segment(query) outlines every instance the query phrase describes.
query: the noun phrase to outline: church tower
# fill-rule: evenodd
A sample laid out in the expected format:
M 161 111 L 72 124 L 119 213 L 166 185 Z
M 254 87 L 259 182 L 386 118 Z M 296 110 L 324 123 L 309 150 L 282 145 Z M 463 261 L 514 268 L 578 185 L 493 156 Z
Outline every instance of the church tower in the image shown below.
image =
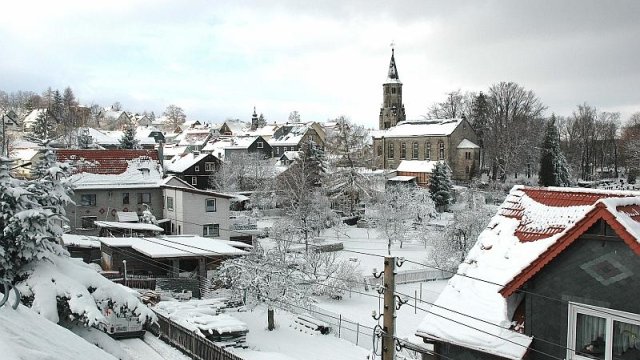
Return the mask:
M 405 109 L 402 100 L 402 83 L 399 78 L 394 56 L 394 50 L 392 47 L 392 53 L 387 78 L 383 86 L 383 103 L 380 110 L 379 121 L 379 129 L 384 130 L 396 125 L 400 122 L 406 120 Z

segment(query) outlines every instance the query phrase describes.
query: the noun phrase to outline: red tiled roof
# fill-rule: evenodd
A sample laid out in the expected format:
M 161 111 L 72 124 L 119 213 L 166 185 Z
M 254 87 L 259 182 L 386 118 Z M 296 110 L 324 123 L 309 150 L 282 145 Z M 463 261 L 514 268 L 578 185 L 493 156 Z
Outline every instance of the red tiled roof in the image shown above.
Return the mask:
M 629 195 L 617 194 L 609 192 L 579 191 L 563 191 L 559 189 L 539 188 L 529 188 L 525 187 L 521 189 L 529 198 L 543 205 L 551 207 L 563 207 L 593 205 L 599 200 L 605 198 L 631 196 Z M 514 234 L 521 242 L 533 241 L 546 238 L 558 233 L 564 231 L 565 227 L 561 226 L 551 226 L 545 229 L 533 228 L 528 227 L 527 223 L 521 221 Z M 521 202 L 521 196 L 512 196 L 512 199 L 507 200 L 500 210 L 500 216 L 522 220 L 524 208 Z
M 594 224 L 601 219 L 611 226 L 615 232 L 631 249 L 635 254 L 640 256 L 640 239 L 636 239 L 618 220 L 603 203 L 598 203 L 595 207 L 576 223 L 561 237 L 534 261 L 530 264 L 500 290 L 501 295 L 506 298 L 516 291 L 543 268 L 590 228 Z M 622 212 L 632 217 L 635 221 L 640 222 L 640 205 L 628 205 L 616 207 L 616 211 Z
M 72 150 L 62 149 L 56 151 L 58 161 L 80 162 L 80 164 L 76 164 L 76 172 L 85 172 L 97 174 L 120 174 L 127 170 L 128 161 L 142 157 L 147 157 L 153 160 L 158 160 L 158 154 L 156 150 L 135 150 L 123 149 L 101 150 Z

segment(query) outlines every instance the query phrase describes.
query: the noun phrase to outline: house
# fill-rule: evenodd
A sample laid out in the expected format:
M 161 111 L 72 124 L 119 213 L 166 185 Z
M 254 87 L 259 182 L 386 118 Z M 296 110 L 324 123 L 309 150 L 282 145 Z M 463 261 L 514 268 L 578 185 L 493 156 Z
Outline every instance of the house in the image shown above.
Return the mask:
M 132 120 L 131 114 L 121 110 L 115 110 L 109 107 L 101 109 L 97 115 L 97 119 L 99 124 L 103 127 L 111 125 L 113 126 L 109 128 L 123 129 L 126 125 L 127 126 L 133 123 L 133 118 Z
M 183 131 L 176 136 L 173 140 L 178 146 L 185 146 L 191 151 L 202 151 L 202 150 L 210 139 L 213 137 L 211 129 L 207 127 L 198 127 L 194 128 L 188 128 Z
M 199 189 L 206 189 L 211 188 L 210 182 L 212 176 L 221 165 L 221 161 L 212 154 L 202 153 L 196 151 L 180 156 L 176 156 L 169 160 L 164 162 L 165 170 L 167 174 L 172 174 L 185 181 L 191 185 Z
M 638 277 L 640 273 L 640 192 L 560 188 L 539 188 L 515 186 L 509 195 L 445 288 L 417 329 L 416 334 L 432 345 L 436 355 L 428 358 L 461 359 L 636 359 L 640 357 L 640 311 Z
M 202 234 L 203 237 L 214 238 L 245 242 L 251 245 L 253 237 L 257 232 L 257 228 L 253 229 L 236 228 L 235 223 L 230 218 L 230 212 L 231 202 L 235 199 L 234 195 L 207 190 L 196 189 L 176 177 L 165 178 L 162 188 L 164 200 L 163 225 L 168 234 Z
M 70 162 L 76 166 L 75 172 L 69 180 L 74 187 L 73 199 L 75 203 L 67 205 L 66 214 L 70 221 L 70 229 L 72 233 L 81 233 L 87 235 L 97 235 L 98 231 L 95 221 L 116 221 L 117 211 L 132 211 L 142 214 L 146 204 L 155 217 L 160 219 L 162 215 L 162 193 L 160 187 L 162 179 L 162 170 L 158 160 L 158 153 L 154 150 L 65 150 L 61 149 L 56 151 L 57 160 L 63 162 Z
M 406 120 L 404 105 L 402 101 L 402 82 L 400 81 L 394 55 L 393 48 L 387 78 L 383 86 L 383 102 L 379 115 L 379 130 L 372 133 L 374 157 L 373 165 L 374 169 L 396 169 L 403 160 L 438 161 L 445 161 L 452 170 L 452 179 L 457 180 L 470 180 L 479 167 L 480 157 L 480 147 L 476 145 L 478 141 L 477 134 L 465 118 L 450 119 L 418 120 Z
M 407 176 L 414 177 L 417 185 L 424 188 L 428 188 L 431 175 L 435 167 L 438 162 L 436 161 L 405 160 L 402 160 L 396 171 L 397 176 Z
M 220 134 L 229 136 L 236 135 L 241 135 L 246 131 L 244 130 L 250 129 L 251 125 L 250 123 L 236 119 L 229 119 L 231 120 L 226 120 L 219 130 Z
M 49 110 L 45 108 L 39 109 L 34 109 L 23 119 L 22 123 L 23 131 L 28 133 L 32 129 L 35 124 L 40 116 L 47 116 L 48 120 L 56 124 L 57 124 L 57 121 L 53 115 Z
M 286 124 L 279 127 L 275 132 L 269 143 L 273 150 L 273 157 L 279 157 L 287 151 L 297 151 L 302 150 L 303 145 L 309 142 L 313 142 L 317 147 L 324 149 L 325 143 L 325 136 L 324 131 L 320 125 L 314 122 L 307 123 Z
M 82 235 L 70 234 L 63 234 L 61 238 L 61 243 L 73 258 L 79 258 L 86 263 L 94 263 L 100 260 L 101 256 L 100 246 L 101 247 L 100 242 L 94 237 Z
M 101 250 L 102 268 L 106 271 L 117 271 L 124 273 L 124 262 L 126 260 L 127 274 L 136 275 L 151 275 L 155 277 L 168 277 L 177 278 L 181 272 L 195 272 L 200 279 L 207 279 L 207 270 L 213 270 L 223 261 L 231 257 L 245 255 L 247 252 L 231 246 L 228 242 L 194 235 L 179 235 L 177 236 L 164 236 L 148 238 L 132 237 L 101 237 L 95 238 L 101 242 Z
M 225 152 L 225 159 L 230 159 L 234 156 L 246 154 L 255 154 L 262 159 L 272 157 L 272 148 L 266 140 L 260 136 L 239 136 L 231 138 L 231 143 L 224 148 Z
M 19 119 L 18 115 L 12 110 L 9 110 L 9 111 L 2 113 L 3 129 L 3 130 L 16 131 L 21 130 Z
M 286 167 L 290 165 L 295 161 L 299 159 L 302 155 L 302 151 L 285 151 L 278 159 L 278 166 L 284 166 Z

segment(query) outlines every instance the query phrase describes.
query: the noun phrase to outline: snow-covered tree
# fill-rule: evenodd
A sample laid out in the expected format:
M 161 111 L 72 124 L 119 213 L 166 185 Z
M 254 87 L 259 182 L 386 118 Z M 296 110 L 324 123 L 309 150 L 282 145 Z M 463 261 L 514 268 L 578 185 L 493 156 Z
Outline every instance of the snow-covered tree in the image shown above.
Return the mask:
M 265 159 L 263 153 L 252 153 L 248 154 L 235 154 L 229 157 L 215 173 L 211 176 L 210 183 L 212 187 L 220 191 L 230 192 L 241 191 L 250 191 L 271 189 L 270 185 L 274 179 L 273 164 L 267 159 Z
M 47 110 L 41 111 L 31 129 L 31 133 L 33 137 L 44 140 L 51 139 L 55 137 L 56 123 L 51 113 Z
M 451 180 L 451 172 L 447 164 L 443 162 L 438 162 L 434 168 L 432 175 L 429 181 L 429 191 L 437 209 L 441 210 L 446 210 L 446 208 L 452 201 L 452 194 L 453 186 Z
M 232 289 L 233 296 L 237 299 L 243 299 L 248 306 L 255 306 L 262 303 L 266 303 L 268 307 L 268 327 L 270 331 L 275 329 L 274 307 L 288 308 L 290 303 L 298 306 L 305 305 L 309 300 L 310 289 L 309 284 L 304 275 L 291 260 L 286 249 L 293 243 L 281 238 L 275 242 L 277 246 L 270 250 L 266 250 L 258 245 L 254 247 L 250 254 L 239 258 L 225 261 L 218 270 L 219 279 L 228 287 Z M 286 237 L 286 232 L 280 235 Z
M 541 153 L 539 175 L 539 184 L 542 186 L 568 186 L 570 183 L 570 177 L 567 162 L 560 148 L 560 142 L 558 130 L 555 124 L 556 120 L 553 114 L 547 125 L 544 138 L 541 147 Z
M 142 223 L 157 225 L 158 225 L 158 222 L 155 216 L 150 209 L 150 208 L 147 204 L 143 204 L 144 208 L 140 221 Z
M 401 185 L 395 185 L 389 186 L 383 194 L 367 208 L 367 218 L 371 224 L 375 227 L 376 231 L 387 240 L 388 253 L 390 256 L 390 249 L 393 243 L 399 243 L 400 247 L 415 234 L 415 228 L 424 222 L 428 222 L 433 214 L 433 204 L 425 190 L 413 186 Z
M 77 143 L 78 148 L 83 149 L 87 149 L 91 147 L 93 143 L 93 139 L 92 138 L 89 134 L 89 129 L 87 128 L 82 128 L 78 130 Z
M 263 114 L 261 113 L 258 118 L 258 128 L 259 128 L 263 127 L 267 125 L 267 121 Z
M 360 168 L 366 166 L 367 162 L 370 158 L 370 148 L 368 144 L 368 131 L 362 126 L 351 123 L 348 118 L 341 116 L 336 121 L 336 125 L 334 130 L 327 139 L 327 151 L 330 155 L 332 166 L 330 180 L 328 186 L 332 200 L 336 202 L 343 198 L 347 198 L 347 208 L 343 209 L 347 215 L 355 215 L 358 205 L 362 198 L 370 196 L 371 189 L 367 180 L 359 171 Z
M 139 141 L 136 137 L 136 128 L 132 125 L 125 127 L 122 137 L 119 140 L 120 144 L 120 148 L 125 149 L 137 149 L 139 146 Z
M 489 222 L 495 211 L 494 207 L 485 204 L 484 198 L 478 193 L 472 190 L 467 190 L 461 197 L 461 201 L 457 204 L 461 207 L 453 212 L 453 220 L 447 226 L 445 230 L 441 231 L 430 232 L 426 241 L 431 246 L 431 250 L 428 262 L 448 271 L 455 271 L 457 267 L 464 259 L 471 248 L 476 242 L 478 236 L 485 229 Z

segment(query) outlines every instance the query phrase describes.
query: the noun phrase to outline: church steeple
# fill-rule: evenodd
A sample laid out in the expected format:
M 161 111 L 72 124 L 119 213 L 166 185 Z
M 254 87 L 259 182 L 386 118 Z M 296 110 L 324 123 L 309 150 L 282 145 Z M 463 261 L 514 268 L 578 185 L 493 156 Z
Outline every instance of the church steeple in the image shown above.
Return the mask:
M 398 72 L 395 60 L 395 52 L 393 47 L 390 61 L 387 78 L 383 86 L 383 103 L 380 110 L 379 121 L 379 129 L 383 130 L 395 126 L 400 122 L 405 120 L 406 118 L 404 106 L 402 100 L 402 83 L 399 78 Z
M 392 53 L 389 68 L 387 80 L 394 81 L 399 81 L 399 77 L 395 61 L 394 52 L 394 48 L 392 48 Z

